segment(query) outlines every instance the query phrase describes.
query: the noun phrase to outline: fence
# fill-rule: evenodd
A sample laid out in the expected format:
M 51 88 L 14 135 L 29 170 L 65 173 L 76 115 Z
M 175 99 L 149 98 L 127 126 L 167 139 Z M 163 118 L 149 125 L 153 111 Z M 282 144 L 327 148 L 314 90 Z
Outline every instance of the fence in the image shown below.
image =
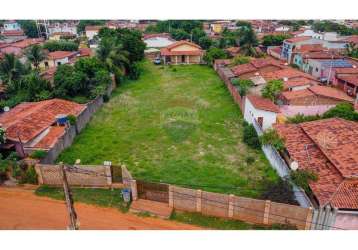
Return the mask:
M 81 131 L 87 124 L 93 115 L 103 104 L 103 96 L 100 96 L 95 99 L 91 101 L 87 104 L 85 109 L 79 114 L 76 120 L 76 124 L 70 127 L 65 131 L 64 135 L 59 138 L 55 144 L 47 153 L 45 158 L 41 159 L 41 163 L 46 164 L 52 164 L 63 150 L 72 145 L 74 139 L 77 134 L 81 132 Z M 111 85 L 106 89 L 105 94 L 110 95 L 113 90 L 116 86 L 114 80 Z M 27 149 L 26 153 L 30 154 L 32 152 Z M 35 150 L 37 149 L 32 149 Z
M 105 166 L 89 165 L 85 166 L 81 166 L 76 166 L 80 171 L 77 172 L 71 171 L 65 168 L 69 184 L 75 186 L 86 186 L 95 187 L 112 186 L 111 171 L 110 166 Z M 59 165 L 38 164 L 34 167 L 38 176 L 38 180 L 39 184 L 42 184 L 56 186 L 62 186 L 62 176 L 59 169 Z
M 313 214 L 313 210 L 310 208 L 305 208 L 297 206 L 273 202 L 266 200 L 259 200 L 231 195 L 208 192 L 173 186 L 169 186 L 169 206 L 179 210 L 193 212 L 198 212 L 204 215 L 241 220 L 251 223 L 271 225 L 274 224 L 290 224 L 294 225 L 299 229 L 311 229 Z

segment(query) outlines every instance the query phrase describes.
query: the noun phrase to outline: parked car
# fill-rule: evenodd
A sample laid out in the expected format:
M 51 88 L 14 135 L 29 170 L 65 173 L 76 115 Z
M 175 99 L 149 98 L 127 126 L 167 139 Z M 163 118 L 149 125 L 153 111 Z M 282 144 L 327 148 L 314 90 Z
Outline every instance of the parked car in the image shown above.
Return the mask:
M 161 59 L 159 58 L 155 58 L 153 61 L 154 64 L 159 65 L 161 64 Z

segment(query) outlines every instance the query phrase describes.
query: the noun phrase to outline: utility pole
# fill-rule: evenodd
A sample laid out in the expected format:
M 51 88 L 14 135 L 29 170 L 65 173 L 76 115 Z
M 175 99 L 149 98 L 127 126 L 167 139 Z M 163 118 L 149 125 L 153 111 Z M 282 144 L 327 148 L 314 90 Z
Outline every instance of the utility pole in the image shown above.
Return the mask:
M 73 203 L 72 193 L 68 184 L 66 172 L 64 166 L 62 162 L 61 162 L 59 166 L 60 175 L 62 178 L 63 186 L 65 197 L 66 204 L 68 212 L 69 220 L 69 224 L 68 229 L 71 230 L 78 230 L 77 215 L 74 208 Z

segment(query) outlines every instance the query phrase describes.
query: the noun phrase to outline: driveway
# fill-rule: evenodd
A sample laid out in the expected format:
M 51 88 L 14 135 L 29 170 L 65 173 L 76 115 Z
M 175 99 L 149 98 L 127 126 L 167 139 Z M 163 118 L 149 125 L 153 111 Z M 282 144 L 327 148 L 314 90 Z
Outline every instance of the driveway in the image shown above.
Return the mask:
M 17 188 L 6 188 L 0 187 L 0 229 L 66 229 L 68 222 L 65 203 L 62 201 L 54 200 L 49 198 L 36 196 L 32 190 L 28 190 Z M 156 218 L 145 217 L 141 217 L 128 213 L 122 213 L 116 209 L 112 208 L 104 208 L 80 203 L 76 203 L 75 207 L 80 223 L 80 229 L 92 229 L 103 230 L 107 229 L 144 230 L 179 230 L 202 229 L 194 226 Z

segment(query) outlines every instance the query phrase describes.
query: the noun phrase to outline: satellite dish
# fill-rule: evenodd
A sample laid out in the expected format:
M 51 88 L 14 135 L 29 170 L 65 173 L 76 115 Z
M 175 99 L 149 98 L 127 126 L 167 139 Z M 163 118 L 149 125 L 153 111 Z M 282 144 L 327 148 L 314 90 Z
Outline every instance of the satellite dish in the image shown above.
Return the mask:
M 291 162 L 290 166 L 291 170 L 296 171 L 298 168 L 298 162 L 294 161 L 292 162 Z
M 6 106 L 3 108 L 4 112 L 7 112 L 11 109 L 7 106 Z

